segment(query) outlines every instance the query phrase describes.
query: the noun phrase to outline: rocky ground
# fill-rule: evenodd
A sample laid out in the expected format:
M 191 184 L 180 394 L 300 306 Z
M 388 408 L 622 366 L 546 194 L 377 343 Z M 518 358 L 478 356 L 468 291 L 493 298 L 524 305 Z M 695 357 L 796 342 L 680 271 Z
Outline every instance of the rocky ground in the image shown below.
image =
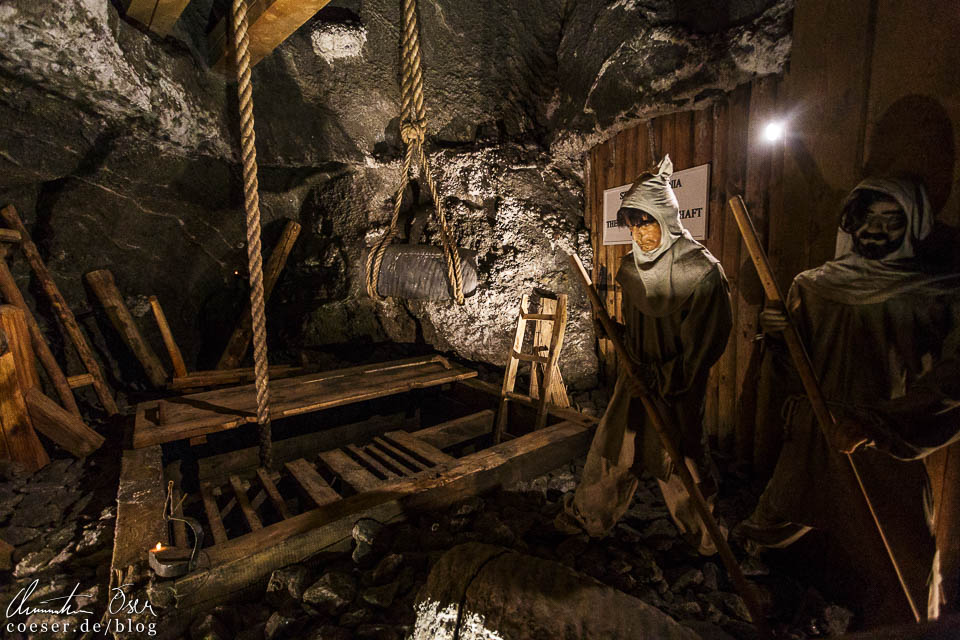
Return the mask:
M 655 481 L 645 477 L 629 511 L 608 538 L 599 541 L 558 533 L 552 525 L 564 495 L 573 490 L 583 464 L 580 460 L 508 491 L 464 501 L 444 512 L 424 514 L 414 521 L 388 526 L 362 519 L 353 529 L 353 552 L 317 558 L 308 565 L 294 565 L 274 572 L 264 590 L 247 599 L 217 607 L 189 622 L 170 617 L 168 628 L 183 627 L 191 640 L 359 639 L 394 640 L 411 637 L 416 623 L 415 602 L 430 570 L 444 552 L 460 544 L 479 540 L 561 563 L 654 606 L 708 638 L 755 638 L 745 605 L 734 590 L 717 558 L 702 558 L 678 535 L 662 503 Z M 7 479 L 0 491 L 0 537 L 14 545 L 13 569 L 0 595 L 2 605 L 37 580 L 31 601 L 67 595 L 77 587 L 77 603 L 97 613 L 104 610 L 115 515 L 114 505 L 117 471 L 114 455 L 100 454 L 82 461 L 58 460 L 29 478 L 5 469 Z M 816 590 L 734 547 L 746 574 L 760 586 L 779 637 L 797 639 L 838 635 L 851 623 L 852 613 L 824 600 Z M 744 516 L 755 495 L 748 485 L 729 473 L 717 511 L 728 524 Z M 54 621 L 56 616 L 37 614 L 11 619 L 31 622 Z M 80 634 L 62 633 L 39 637 L 74 638 Z M 162 612 L 157 627 L 165 626 Z M 13 633 L 4 637 L 32 637 Z

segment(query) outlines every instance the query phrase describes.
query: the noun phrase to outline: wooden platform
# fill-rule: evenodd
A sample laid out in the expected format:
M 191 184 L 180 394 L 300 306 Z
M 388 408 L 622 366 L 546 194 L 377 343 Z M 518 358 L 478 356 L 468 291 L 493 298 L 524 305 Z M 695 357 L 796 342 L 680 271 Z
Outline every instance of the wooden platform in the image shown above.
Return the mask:
M 354 523 L 361 518 L 373 518 L 383 523 L 402 521 L 413 511 L 442 508 L 463 498 L 540 475 L 587 451 L 592 435 L 593 422 L 561 422 L 459 458 L 444 451 L 472 439 L 491 436 L 494 414 L 490 410 L 414 432 L 392 431 L 361 445 L 348 445 L 285 464 L 278 473 L 259 468 L 255 476 L 244 480 L 233 474 L 226 483 L 216 486 L 203 482 L 198 506 L 214 544 L 204 548 L 202 569 L 157 588 L 192 594 L 182 607 L 192 609 L 216 603 L 263 579 L 279 566 L 302 561 L 318 552 L 348 549 Z
M 476 371 L 450 363 L 438 355 L 369 365 L 270 381 L 271 419 L 278 419 L 371 399 L 475 377 Z M 138 404 L 132 445 L 137 448 L 200 436 L 231 429 L 243 424 L 256 421 L 256 396 L 254 384 Z

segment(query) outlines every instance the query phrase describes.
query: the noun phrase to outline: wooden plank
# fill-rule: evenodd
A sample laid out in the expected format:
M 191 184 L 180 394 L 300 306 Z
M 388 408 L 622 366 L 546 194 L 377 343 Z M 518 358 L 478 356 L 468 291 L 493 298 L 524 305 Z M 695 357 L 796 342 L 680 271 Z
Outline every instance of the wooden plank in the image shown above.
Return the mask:
M 280 276 L 301 229 L 300 225 L 296 221 L 288 220 L 278 242 L 274 247 L 268 260 L 263 269 L 263 286 L 264 304 L 268 302 L 276 283 Z M 251 310 L 249 304 L 239 317 L 239 321 L 228 341 L 224 351 L 217 365 L 217 369 L 233 369 L 239 366 L 249 346 L 253 334 Z M 253 28 L 251 27 L 250 34 L 253 39 Z M 251 65 L 256 63 L 251 58 Z M 251 45 L 251 55 L 253 50 Z
M 270 382 L 271 418 L 277 419 L 404 392 L 443 384 L 476 376 L 476 372 L 450 363 L 441 358 L 434 356 L 393 363 L 382 363 L 322 374 L 312 374 Z M 162 421 L 155 410 L 137 411 L 133 443 L 137 447 L 193 437 L 234 428 L 239 425 L 256 421 L 256 395 L 254 384 L 167 399 L 164 404 L 167 414 Z
M 147 551 L 158 543 L 168 543 L 166 527 L 162 517 L 166 496 L 161 447 L 155 446 L 142 449 L 124 451 L 121 462 L 120 480 L 117 495 L 117 515 L 111 569 L 125 571 L 130 565 L 147 562 Z
M 219 370 L 211 370 L 188 373 L 183 376 L 175 376 L 166 387 L 172 390 L 179 390 L 228 385 L 233 385 L 252 382 L 256 379 L 253 367 L 242 368 Z M 291 365 L 273 365 L 268 368 L 270 378 L 282 378 L 309 373 L 310 368 Z
M 366 448 L 368 453 L 372 452 L 381 454 L 381 460 L 385 459 L 392 463 L 402 471 L 402 466 L 410 470 L 403 475 L 409 475 L 409 472 L 418 473 L 428 467 L 387 441 L 380 437 L 376 437 Z
M 269 54 L 327 4 L 331 0 L 248 0 L 248 23 L 250 63 L 252 67 Z M 233 55 L 228 52 L 230 36 L 228 36 L 229 26 L 227 22 L 228 18 L 224 18 L 212 29 L 208 38 L 211 66 L 220 70 L 225 70 Z
M 68 412 L 47 396 L 37 387 L 27 391 L 24 399 L 34 428 L 48 438 L 77 457 L 85 457 L 102 446 L 105 439 L 75 415 Z
M 567 298 L 566 294 L 560 294 L 556 302 L 556 319 L 554 323 L 548 351 L 549 356 L 544 367 L 544 378 L 543 383 L 545 390 L 553 389 L 553 375 L 558 366 L 559 358 L 562 347 L 567 321 Z M 539 399 L 535 429 L 542 429 L 546 424 L 548 416 L 547 407 L 550 396 L 550 392 L 544 392 Z
M 84 278 L 103 306 L 113 326 L 141 364 L 152 385 L 156 388 L 163 388 L 166 384 L 168 375 L 157 355 L 144 339 L 121 295 L 109 270 L 103 269 L 86 273 Z
M 167 349 L 173 368 L 175 377 L 181 377 L 188 376 L 186 366 L 181 351 L 174 338 L 168 322 L 157 297 L 151 295 L 149 299 L 153 313 L 165 345 Z
M 206 482 L 200 482 L 200 491 L 210 530 L 215 544 L 220 544 L 225 543 L 228 539 L 221 517 L 220 512 L 213 495 L 210 483 Z
M 104 379 L 102 372 L 90 346 L 80 329 L 72 312 L 61 294 L 22 221 L 13 206 L 9 205 L 0 210 L 0 215 L 9 226 L 20 233 L 22 250 L 62 324 L 68 338 L 75 348 L 86 370 L 95 377 L 94 387 L 100 401 L 108 414 L 113 415 L 119 412 L 112 394 Z
M 5 334 L 9 351 L 13 354 L 19 385 L 22 393 L 25 394 L 31 389 L 40 387 L 40 381 L 35 364 L 33 351 L 25 314 L 23 310 L 16 306 L 7 304 L 8 305 L 0 305 L 0 330 Z
M 359 447 L 355 445 L 346 445 L 344 450 L 367 468 L 380 475 L 385 479 L 392 479 L 400 477 L 401 474 L 394 470 L 383 465 L 379 457 L 375 457 Z
M 367 420 L 289 438 L 274 441 L 273 446 L 274 463 L 278 465 L 302 457 L 304 451 L 322 451 L 348 445 L 351 441 L 367 439 L 393 428 L 415 429 L 419 424 L 417 418 L 408 418 L 401 414 L 392 414 L 385 416 L 376 416 Z M 249 447 L 244 449 L 232 451 L 203 458 L 199 460 L 198 476 L 215 484 L 226 482 L 230 474 L 245 475 L 255 472 L 259 465 L 259 447 Z
M 546 472 L 586 452 L 591 438 L 590 431 L 571 423 L 559 423 L 548 428 L 525 435 L 461 459 L 456 466 L 438 474 L 425 474 L 328 504 L 206 550 L 212 566 L 177 580 L 169 587 L 181 593 L 191 593 L 193 605 L 207 607 L 262 579 L 277 567 L 299 562 L 326 549 L 340 549 L 349 544 L 354 523 L 365 516 L 386 524 L 399 521 L 411 513 L 425 509 L 437 510 L 471 495 L 477 495 L 501 486 L 506 487 Z
M 438 449 L 442 449 L 458 445 L 483 436 L 492 432 L 494 416 L 493 410 L 484 410 L 460 418 L 444 422 L 434 426 L 416 431 L 411 434 L 420 441 L 430 445 Z
M 0 255 L 0 291 L 7 302 L 19 308 L 24 312 L 34 352 L 41 363 L 56 391 L 62 405 L 69 411 L 79 417 L 80 413 L 68 381 L 56 360 L 34 316 L 17 285 L 4 259 Z M 12 230 L 0 229 L 0 231 L 10 231 L 19 237 L 19 233 Z
M 261 530 L 263 525 L 252 506 L 244 489 L 241 480 L 237 476 L 233 475 L 229 477 L 229 482 L 242 513 L 251 531 Z
M 319 459 L 348 486 L 358 493 L 376 488 L 383 482 L 357 461 L 340 449 L 319 453 Z
M 0 332 L 0 433 L 2 437 L 0 452 L 4 458 L 9 459 L 21 465 L 29 473 L 44 467 L 50 460 L 34 430 L 28 412 L 17 371 L 15 354 L 9 349 L 4 333 Z
M 446 454 L 437 448 L 429 444 L 419 440 L 408 433 L 403 431 L 392 431 L 385 434 L 385 439 L 392 444 L 401 449 L 405 452 L 415 457 L 418 461 L 430 466 L 443 465 L 451 464 L 456 462 L 456 458 Z
M 529 314 L 545 316 L 542 320 L 535 323 L 533 342 L 534 353 L 541 355 L 549 352 L 549 346 L 552 335 L 553 323 L 556 318 L 556 299 L 540 298 L 541 310 L 545 313 L 539 314 Z M 548 402 L 560 406 L 570 406 L 569 400 L 559 367 L 554 367 L 548 391 Z M 534 366 L 531 372 L 529 390 L 528 395 L 532 398 L 537 398 L 541 395 L 539 390 L 543 383 L 544 366 Z M 528 315 L 527 319 L 531 319 Z
M 0 244 L 17 244 L 22 240 L 19 232 L 13 229 L 0 228 Z
M 339 495 L 328 485 L 309 462 L 301 458 L 284 464 L 284 466 L 307 496 L 319 507 L 341 499 Z
M 285 503 L 268 471 L 262 467 L 257 469 L 257 475 L 266 493 L 274 507 L 282 518 L 285 519 L 292 517 L 292 515 Z

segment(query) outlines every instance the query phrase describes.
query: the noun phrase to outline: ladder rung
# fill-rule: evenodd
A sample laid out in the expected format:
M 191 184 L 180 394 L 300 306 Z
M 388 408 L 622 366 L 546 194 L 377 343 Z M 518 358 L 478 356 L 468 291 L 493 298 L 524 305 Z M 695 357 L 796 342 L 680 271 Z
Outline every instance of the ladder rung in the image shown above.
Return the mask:
M 556 314 L 532 313 L 527 313 L 521 312 L 521 317 L 526 320 L 547 320 L 552 321 L 556 319 Z
M 512 354 L 514 358 L 519 360 L 531 362 L 535 362 L 543 364 L 549 364 L 550 361 L 548 357 L 533 355 L 531 354 L 521 353 L 513 349 Z
M 86 373 L 85 374 L 81 374 L 70 376 L 67 379 L 68 386 L 73 389 L 93 384 L 94 380 L 92 374 Z

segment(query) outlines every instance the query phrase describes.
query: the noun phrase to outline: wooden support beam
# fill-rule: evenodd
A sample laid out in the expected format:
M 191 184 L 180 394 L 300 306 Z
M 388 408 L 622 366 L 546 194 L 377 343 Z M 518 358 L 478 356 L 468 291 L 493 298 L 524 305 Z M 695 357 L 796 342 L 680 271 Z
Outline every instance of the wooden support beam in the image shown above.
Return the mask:
M 11 229 L 0 228 L 0 245 L 7 244 L 19 244 L 21 237 L 18 231 Z
M 157 446 L 136 450 L 123 451 L 120 479 L 117 495 L 117 506 L 116 533 L 110 570 L 126 571 L 127 567 L 141 562 L 147 564 L 147 551 L 159 542 L 163 543 L 167 541 L 166 525 L 162 518 L 166 495 L 166 484 L 164 480 L 161 446 Z
M 370 470 L 388 480 L 401 477 L 394 469 L 386 467 L 381 463 L 380 459 L 369 454 L 361 448 L 351 444 L 344 447 L 345 451 L 364 466 Z
M 25 400 L 30 417 L 35 429 L 76 457 L 85 457 L 102 446 L 106 439 L 76 416 L 68 412 L 47 396 L 37 387 L 26 392 Z
M 298 223 L 290 220 L 286 224 L 279 241 L 272 251 L 263 271 L 264 304 L 268 301 L 274 287 L 280 276 L 300 231 L 301 227 Z M 217 369 L 233 369 L 239 366 L 249 346 L 253 334 L 251 310 L 248 304 L 240 316 L 238 324 L 229 339 L 226 347 L 217 365 Z M 251 38 L 254 30 L 251 26 Z M 251 59 L 251 66 L 255 62 Z M 301 2 L 302 5 L 310 2 Z
M 125 10 L 125 15 L 146 27 L 155 33 L 161 36 L 169 35 L 180 16 L 191 0 L 124 0 Z
M 112 392 L 105 382 L 101 369 L 69 306 L 59 290 L 26 228 L 13 206 L 9 205 L 0 210 L 0 215 L 9 226 L 20 233 L 22 250 L 62 324 L 67 337 L 74 346 L 86 370 L 94 376 L 94 388 L 101 403 L 109 415 L 115 415 L 118 411 Z
M 107 269 L 88 272 L 84 277 L 106 311 L 110 321 L 141 364 L 152 385 L 156 388 L 163 388 L 166 384 L 168 375 L 158 357 L 142 336 L 115 283 L 112 273 Z
M 319 458 L 326 467 L 340 478 L 342 482 L 358 493 L 371 490 L 382 484 L 382 480 L 373 474 L 361 464 L 343 451 L 338 449 L 320 453 Z
M 269 54 L 321 9 L 328 4 L 330 0 L 247 0 L 250 44 L 249 43 L 250 65 L 253 66 Z M 221 71 L 225 71 L 233 66 L 229 32 L 228 17 L 222 20 L 213 28 L 208 36 L 211 66 Z
M 159 329 L 168 352 L 173 368 L 175 377 L 183 377 L 188 375 L 187 369 L 180 349 L 175 340 L 165 315 L 156 296 L 150 296 L 149 300 Z
M 16 365 L 17 358 L 4 333 L 0 330 L 0 436 L 0 456 L 22 465 L 26 471 L 33 472 L 43 467 L 50 461 L 34 430 L 28 412 Z
M 212 566 L 208 569 L 195 572 L 174 582 L 171 587 L 180 593 L 191 593 L 192 606 L 206 607 L 229 598 L 238 591 L 261 580 L 277 567 L 299 562 L 324 550 L 348 548 L 354 523 L 360 518 L 369 517 L 384 523 L 400 522 L 411 513 L 424 509 L 440 509 L 459 500 L 542 474 L 586 452 L 591 438 L 591 431 L 576 424 L 563 422 L 517 438 L 461 459 L 456 466 L 438 474 L 425 474 L 395 482 L 378 489 L 333 502 L 206 550 Z
M 495 413 L 488 409 L 460 418 L 435 425 L 412 433 L 415 438 L 438 449 L 443 449 L 461 444 L 480 437 L 492 432 Z
M 318 507 L 340 500 L 340 496 L 328 485 L 309 462 L 301 458 L 284 464 L 286 469 L 291 475 L 303 491 Z
M 206 482 L 201 482 L 200 487 L 200 491 L 210 530 L 215 544 L 221 544 L 227 541 L 228 539 L 210 483 Z
M 240 507 L 245 520 L 252 531 L 256 531 L 262 529 L 263 525 L 252 506 L 243 487 L 241 480 L 236 475 L 231 475 L 229 481 L 236 498 L 237 503 Z
M 429 466 L 446 465 L 455 463 L 456 459 L 452 456 L 446 454 L 437 448 L 412 436 L 411 434 L 403 431 L 392 431 L 385 434 L 385 439 L 407 453 L 412 455 L 420 462 Z
M 257 475 L 268 497 L 282 519 L 286 519 L 292 516 L 268 471 L 262 467 L 257 469 Z
M 62 405 L 69 411 L 79 417 L 80 412 L 74 398 L 71 385 L 61 369 L 48 345 L 36 320 L 26 303 L 5 260 L 0 257 L 0 291 L 7 302 L 19 308 L 24 312 L 34 351 L 39 359 L 56 390 Z M 0 228 L 0 231 L 9 231 L 16 234 L 19 239 L 19 232 Z

